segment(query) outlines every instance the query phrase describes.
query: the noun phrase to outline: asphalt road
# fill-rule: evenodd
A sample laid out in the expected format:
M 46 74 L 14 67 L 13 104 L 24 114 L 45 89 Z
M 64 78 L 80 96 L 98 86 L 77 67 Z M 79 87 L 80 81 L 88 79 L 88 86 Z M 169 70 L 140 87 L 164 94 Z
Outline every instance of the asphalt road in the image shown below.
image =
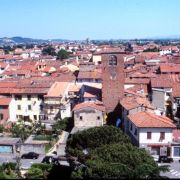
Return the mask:
M 45 156 L 46 155 L 40 155 L 38 159 L 21 159 L 21 167 L 22 169 L 26 169 L 30 168 L 32 164 L 37 163 L 41 163 L 41 162 Z M 16 162 L 16 156 L 9 154 L 1 154 L 0 157 L 0 164 L 6 163 L 9 162 Z
M 161 176 L 165 176 L 171 179 L 180 179 L 180 163 L 177 161 L 172 162 L 174 163 L 157 163 L 160 165 L 169 165 L 170 166 L 169 170 L 171 171 L 164 173 L 162 171 Z

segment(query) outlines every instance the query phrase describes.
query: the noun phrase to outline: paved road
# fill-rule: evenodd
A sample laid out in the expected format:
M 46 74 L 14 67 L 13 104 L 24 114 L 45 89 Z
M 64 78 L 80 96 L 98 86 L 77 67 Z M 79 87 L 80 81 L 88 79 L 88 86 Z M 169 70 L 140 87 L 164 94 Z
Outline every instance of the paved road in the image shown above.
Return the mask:
M 16 162 L 15 156 L 11 154 L 0 154 L 0 165 L 7 162 Z
M 66 155 L 65 150 L 67 141 L 69 134 L 69 133 L 64 131 L 63 135 L 58 145 L 57 152 L 58 155 L 61 156 L 65 156 Z
M 45 156 L 46 155 L 40 155 L 38 159 L 21 159 L 21 168 L 24 169 L 29 169 L 30 168 L 32 164 L 37 163 L 41 163 L 42 161 Z
M 174 163 L 162 163 L 159 165 L 169 165 L 170 166 L 169 170 L 171 171 L 165 173 L 161 173 L 161 176 L 167 176 L 169 178 L 176 179 L 180 179 L 180 163 L 177 161 L 172 162 Z
M 26 169 L 30 168 L 32 164 L 37 163 L 41 163 L 41 162 L 45 156 L 46 155 L 40 155 L 38 159 L 32 160 L 34 159 L 21 159 L 21 167 L 22 169 Z M 16 156 L 11 154 L 0 154 L 0 164 L 1 164 L 9 162 L 16 162 Z

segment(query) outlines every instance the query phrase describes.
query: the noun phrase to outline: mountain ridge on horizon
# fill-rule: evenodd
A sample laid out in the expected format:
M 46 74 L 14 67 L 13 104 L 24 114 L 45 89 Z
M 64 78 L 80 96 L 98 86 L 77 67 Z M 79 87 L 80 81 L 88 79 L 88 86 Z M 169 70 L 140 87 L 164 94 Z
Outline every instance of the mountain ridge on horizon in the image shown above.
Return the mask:
M 0 42 L 1 44 L 12 43 L 40 43 L 57 42 L 62 42 L 79 41 L 84 41 L 82 40 L 73 40 L 57 38 L 49 39 L 34 38 L 18 36 L 13 36 L 15 37 L 0 37 Z M 157 36 L 142 38 L 128 38 L 130 39 L 120 38 L 104 39 L 93 39 L 96 40 L 102 41 L 106 40 L 104 41 L 113 40 L 131 40 L 136 39 L 141 40 L 146 39 L 153 40 L 157 39 L 161 40 L 162 38 L 162 40 L 169 39 L 171 40 L 176 39 L 180 39 L 180 35 L 170 35 L 168 36 Z

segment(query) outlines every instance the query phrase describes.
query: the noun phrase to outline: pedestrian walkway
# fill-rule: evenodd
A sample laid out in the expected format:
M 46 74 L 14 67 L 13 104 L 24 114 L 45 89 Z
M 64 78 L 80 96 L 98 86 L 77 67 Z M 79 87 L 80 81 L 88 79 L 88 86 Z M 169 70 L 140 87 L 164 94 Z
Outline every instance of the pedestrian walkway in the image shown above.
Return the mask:
M 174 178 L 180 178 L 180 171 L 179 171 L 172 169 L 169 171 L 170 174 L 174 176 Z
M 64 131 L 60 134 L 62 135 L 59 135 L 58 140 L 52 148 L 48 151 L 47 155 L 52 155 L 52 154 L 55 150 L 57 153 L 57 155 L 61 156 L 65 156 L 65 150 L 66 144 L 69 134 L 68 132 Z

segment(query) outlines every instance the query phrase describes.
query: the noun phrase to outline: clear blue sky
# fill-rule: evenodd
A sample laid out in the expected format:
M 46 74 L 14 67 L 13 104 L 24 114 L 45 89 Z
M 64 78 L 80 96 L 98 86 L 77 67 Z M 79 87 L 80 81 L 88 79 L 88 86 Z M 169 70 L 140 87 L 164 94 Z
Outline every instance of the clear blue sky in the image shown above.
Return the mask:
M 7 37 L 18 36 L 48 39 L 52 38 L 75 39 L 85 39 L 88 37 L 92 39 L 139 38 L 143 38 L 155 36 L 180 35 L 180 0 L 0 0 L 0 37 Z

